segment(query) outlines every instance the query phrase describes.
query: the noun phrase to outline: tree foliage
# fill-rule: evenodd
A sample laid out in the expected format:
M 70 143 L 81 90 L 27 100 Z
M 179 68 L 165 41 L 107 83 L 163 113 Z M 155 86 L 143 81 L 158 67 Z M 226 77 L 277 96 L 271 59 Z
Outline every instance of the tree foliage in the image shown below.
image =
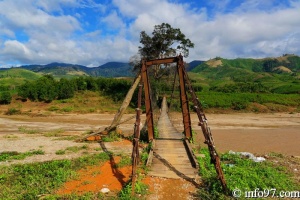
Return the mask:
M 64 78 L 61 78 L 57 85 L 57 99 L 66 99 L 71 98 L 74 96 L 76 85 L 75 87 L 75 82 L 73 80 L 69 80 Z
M 230 84 L 226 84 L 222 86 L 214 86 L 210 87 L 210 91 L 220 92 L 227 93 L 248 93 L 246 92 L 253 93 L 266 93 L 270 92 L 268 88 L 260 83 L 242 82 L 236 82 L 238 83 Z
M 51 76 L 45 75 L 37 80 L 29 82 L 29 81 L 26 82 L 18 88 L 18 96 L 24 100 L 29 99 L 32 101 L 39 101 L 50 102 L 56 99 L 66 99 L 74 97 L 75 92 L 88 90 L 91 91 L 98 91 L 107 96 L 109 96 L 115 101 L 119 101 L 123 99 L 129 89 L 131 85 L 130 81 L 119 79 L 107 78 L 97 77 L 99 78 L 91 77 L 79 77 L 71 79 L 62 78 L 58 81 Z
M 0 93 L 0 104 L 10 104 L 11 103 L 12 97 L 9 91 L 3 91 L 5 92 Z
M 141 66 L 140 60 L 141 58 L 149 60 L 150 59 L 156 59 L 160 58 L 176 56 L 177 52 L 181 53 L 186 58 L 189 54 L 189 48 L 194 48 L 194 43 L 184 35 L 179 28 L 173 28 L 169 23 L 163 23 L 159 25 L 155 25 L 153 30 L 152 35 L 148 35 L 145 31 L 141 31 L 140 35 L 140 39 L 141 47 L 140 45 L 138 53 L 130 58 L 130 63 L 133 67 L 133 71 L 137 71 Z M 159 70 L 162 69 L 164 74 L 168 74 L 168 67 L 161 68 L 160 66 L 154 66 L 154 76 L 157 80 L 159 77 Z
M 189 48 L 193 48 L 194 44 L 183 34 L 179 28 L 174 28 L 167 23 L 163 23 L 160 25 L 155 25 L 152 33 L 152 37 L 150 36 L 143 30 L 140 34 L 140 43 L 143 45 L 139 47 L 139 52 L 142 57 L 148 59 L 155 59 L 160 57 L 164 57 L 175 56 L 177 51 L 183 54 L 184 57 L 187 57 L 189 54 Z

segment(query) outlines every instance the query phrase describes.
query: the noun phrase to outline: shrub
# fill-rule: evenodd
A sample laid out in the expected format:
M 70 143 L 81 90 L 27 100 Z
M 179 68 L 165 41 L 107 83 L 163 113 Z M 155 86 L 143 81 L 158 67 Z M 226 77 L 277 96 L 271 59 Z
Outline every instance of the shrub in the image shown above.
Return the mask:
M 0 104 L 10 104 L 12 99 L 12 97 L 9 91 L 5 91 L 1 93 L 0 96 Z
M 5 115 L 10 115 L 19 114 L 22 112 L 18 109 L 14 108 L 9 108 L 5 113 Z

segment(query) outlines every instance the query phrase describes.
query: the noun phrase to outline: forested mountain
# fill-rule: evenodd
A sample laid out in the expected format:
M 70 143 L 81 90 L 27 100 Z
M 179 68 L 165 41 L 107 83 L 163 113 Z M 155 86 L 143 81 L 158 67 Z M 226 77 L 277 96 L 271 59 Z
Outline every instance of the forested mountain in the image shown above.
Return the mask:
M 84 75 L 91 76 L 113 77 L 128 77 L 133 76 L 130 65 L 128 63 L 114 62 L 109 62 L 105 64 L 98 67 L 88 67 L 80 65 L 69 64 L 67 63 L 52 63 L 45 65 L 29 65 L 19 67 L 22 68 L 37 72 L 44 74 L 51 74 L 57 77 L 74 76 Z
M 282 73 L 296 73 L 300 71 L 300 57 L 296 55 L 290 54 L 286 54 L 282 56 L 275 58 L 254 59 L 248 58 L 226 59 L 219 57 L 212 59 L 202 63 L 196 67 L 191 70 L 194 72 L 198 72 L 207 71 L 207 69 L 215 69 L 219 70 L 222 68 L 228 68 L 237 70 L 241 69 L 242 70 L 246 70 L 250 72 L 259 72 Z
M 218 57 L 204 62 L 193 69 L 191 76 L 198 81 L 195 82 L 214 91 L 231 92 L 241 92 L 241 87 L 248 88 L 247 90 L 268 91 L 279 93 L 300 93 L 300 57 L 292 54 L 287 54 L 276 58 L 252 59 L 246 59 L 242 58 L 234 59 L 225 59 Z
M 188 63 L 187 68 L 195 86 L 207 90 L 227 92 L 260 91 L 265 91 L 279 93 L 300 93 L 300 57 L 292 54 L 286 54 L 276 58 L 253 59 L 249 58 L 226 59 L 218 57 L 205 61 L 196 60 Z M 81 76 L 110 77 L 134 77 L 131 67 L 128 63 L 116 62 L 109 62 L 98 67 L 89 67 L 78 65 L 63 63 L 52 63 L 45 65 L 28 65 L 17 68 L 4 69 L 0 70 L 0 82 L 2 86 L 9 87 L 10 84 L 17 85 L 24 80 L 32 80 L 36 78 L 28 78 L 29 76 L 34 77 L 40 76 L 44 74 L 48 74 L 53 75 L 55 79 L 64 78 L 68 78 Z M 23 71 L 16 69 L 26 69 L 31 71 Z M 8 81 L 13 78 L 13 81 Z

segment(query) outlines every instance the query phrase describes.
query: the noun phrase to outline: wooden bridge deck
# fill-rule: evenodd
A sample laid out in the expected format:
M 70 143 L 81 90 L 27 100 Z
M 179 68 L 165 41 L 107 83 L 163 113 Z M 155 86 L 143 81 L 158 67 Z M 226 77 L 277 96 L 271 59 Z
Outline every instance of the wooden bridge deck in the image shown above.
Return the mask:
M 183 134 L 177 131 L 172 124 L 167 113 L 167 107 L 166 98 L 164 98 L 162 103 L 161 114 L 158 122 L 158 126 L 159 138 L 156 138 L 154 147 L 153 151 L 153 155 L 152 162 L 150 170 L 148 174 L 152 176 L 164 177 L 169 178 L 189 178 L 193 179 L 196 178 L 198 173 L 196 168 L 193 167 L 189 158 L 186 147 L 183 140 Z

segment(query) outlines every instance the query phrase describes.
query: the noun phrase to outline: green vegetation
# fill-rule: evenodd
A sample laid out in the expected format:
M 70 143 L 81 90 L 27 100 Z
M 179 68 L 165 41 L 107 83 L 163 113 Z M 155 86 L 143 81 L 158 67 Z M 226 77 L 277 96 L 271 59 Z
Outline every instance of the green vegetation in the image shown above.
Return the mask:
M 13 95 L 17 93 L 17 90 L 20 85 L 24 84 L 26 80 L 34 80 L 38 79 L 41 75 L 31 71 L 23 69 L 17 68 L 11 68 L 4 70 L 0 70 L 0 105 L 3 104 L 10 104 L 13 98 Z
M 10 104 L 12 99 L 12 96 L 10 92 L 8 91 L 2 91 L 4 92 L 0 93 L 0 104 Z
M 120 141 L 121 139 L 121 135 L 116 132 L 118 131 L 110 131 L 109 134 L 101 138 L 103 142 L 109 142 Z
M 299 98 L 300 88 L 299 69 L 300 57 L 293 55 L 283 55 L 283 57 L 262 59 L 235 59 L 231 60 L 218 57 L 203 63 L 193 69 L 193 71 L 188 73 L 193 87 L 203 104 L 204 108 L 210 108 L 253 111 L 257 112 L 276 111 L 299 112 Z M 33 75 L 34 73 L 27 70 L 13 68 L 11 72 L 16 71 L 16 75 L 5 70 L 1 71 L 0 76 L 0 104 L 23 104 L 19 100 L 25 101 L 28 99 L 32 101 L 52 103 L 46 109 L 51 112 L 59 112 L 63 113 L 78 112 L 82 113 L 101 112 L 109 112 L 114 111 L 118 108 L 117 104 L 123 99 L 131 85 L 131 81 L 123 79 L 118 79 L 98 77 L 80 76 L 69 78 L 56 79 L 50 75 Z M 165 93 L 170 97 L 173 89 L 173 77 L 167 74 L 173 74 L 171 68 L 169 72 L 157 79 L 150 76 L 150 79 L 152 92 L 158 99 L 153 98 L 155 104 L 159 105 L 161 98 Z M 9 108 L 6 114 L 9 115 L 22 113 L 20 107 L 16 108 Z M 137 90 L 129 107 L 134 108 L 137 102 Z M 176 110 L 180 110 L 180 104 L 178 99 L 173 103 Z M 16 84 L 11 80 L 18 77 L 23 79 Z M 178 87 L 176 82 L 175 91 L 175 97 L 179 97 Z M 1 84 L 6 79 L 7 83 Z
M 121 79 L 98 78 L 88 77 L 80 77 L 72 79 L 67 79 L 63 78 L 57 81 L 51 75 L 45 75 L 35 81 L 27 82 L 22 85 L 18 88 L 18 94 L 23 100 L 29 99 L 32 101 L 39 101 L 50 102 L 56 99 L 61 100 L 68 99 L 74 97 L 75 92 L 84 91 L 97 91 L 111 98 L 115 101 L 119 101 L 123 99 L 131 85 L 129 81 Z M 74 108 L 67 107 L 63 112 L 71 112 Z M 52 110 L 57 108 L 53 107 L 52 106 Z
M 237 154 L 233 154 L 225 153 L 221 157 L 223 171 L 227 182 L 228 189 L 232 191 L 237 188 L 244 192 L 247 190 L 253 190 L 257 188 L 261 190 L 275 188 L 277 192 L 282 191 L 291 191 L 296 190 L 300 187 L 293 182 L 291 176 L 285 167 L 281 166 L 277 166 L 269 161 L 261 162 L 255 162 L 251 160 L 241 156 Z M 228 196 L 223 194 L 221 185 L 217 177 L 214 166 L 210 162 L 210 158 L 208 150 L 203 148 L 200 152 L 206 156 L 204 157 L 198 158 L 201 177 L 206 187 L 201 189 L 199 193 L 202 200 L 203 199 L 228 199 Z
M 119 192 L 118 199 L 123 200 L 137 200 L 141 199 L 140 195 L 146 195 L 147 193 L 147 185 L 143 183 L 139 180 L 138 179 L 135 185 L 135 195 L 132 195 L 132 184 L 131 182 L 129 183 Z
M 66 132 L 64 130 L 59 128 L 60 129 L 55 129 L 45 133 L 43 133 L 43 136 L 50 137 L 61 137 L 62 135 L 62 133 Z
M 32 150 L 32 151 L 21 153 L 15 151 L 1 152 L 0 155 L 0 162 L 4 161 L 15 160 L 22 160 L 29 156 L 38 155 L 44 155 L 44 151 L 40 150 Z
M 0 91 L 13 91 L 19 86 L 25 82 L 25 80 L 34 80 L 38 79 L 41 75 L 31 71 L 19 68 L 9 68 L 11 69 L 4 70 L 0 70 Z
M 121 156 L 121 160 L 117 163 L 115 167 L 117 168 L 121 168 L 126 166 L 130 166 L 132 163 L 131 157 L 127 155 L 123 154 L 119 155 Z
M 236 110 L 242 110 L 238 108 L 238 105 L 242 105 L 243 109 L 247 107 L 250 103 L 258 103 L 264 105 L 269 103 L 288 106 L 292 106 L 299 107 L 300 97 L 298 94 L 268 94 L 246 93 L 231 93 L 211 92 L 205 92 L 201 93 L 197 93 L 198 96 L 205 108 L 232 108 Z
M 14 108 L 8 108 L 8 109 L 5 113 L 5 115 L 11 115 L 20 114 L 21 113 L 20 109 Z
M 196 93 L 204 109 L 213 109 L 215 108 L 225 110 L 235 110 L 239 111 L 244 110 L 254 112 L 279 112 L 288 111 L 290 107 L 296 110 L 300 110 L 300 96 L 297 94 L 284 94 L 262 93 L 229 93 L 215 92 L 210 91 L 206 92 L 200 92 Z M 177 97 L 176 99 L 170 99 L 171 105 L 170 109 L 177 111 L 181 110 L 180 109 L 180 101 Z M 193 105 L 190 101 L 190 110 L 193 110 Z
M 4 166 L 0 166 L 0 199 L 38 199 L 42 195 L 48 194 L 44 199 L 65 199 L 64 196 L 54 195 L 55 191 L 62 186 L 64 182 L 71 179 L 75 179 L 77 174 L 76 171 L 87 166 L 99 165 L 99 162 L 103 162 L 109 160 L 109 156 L 105 153 L 100 153 L 96 155 L 91 155 L 71 160 L 59 160 L 40 163 L 36 163 L 20 165 Z M 84 199 L 84 197 L 90 197 L 96 194 L 83 194 L 80 198 L 76 195 L 69 195 L 65 198 L 70 199 Z M 97 194 L 98 198 L 101 194 Z
M 76 153 L 82 150 L 87 150 L 88 148 L 88 146 L 87 145 L 84 145 L 80 146 L 74 146 L 68 147 L 63 150 L 58 150 L 55 152 L 57 156 L 58 155 L 63 155 L 67 153 Z
M 282 57 L 261 59 L 242 59 L 240 58 L 231 60 L 227 59 L 219 58 L 212 59 L 199 65 L 192 70 L 190 77 L 195 80 L 196 85 L 200 84 L 207 90 L 223 92 L 239 92 L 274 93 L 291 94 L 300 93 L 299 81 L 300 57 L 293 55 L 283 55 Z
M 40 130 L 34 129 L 29 129 L 29 128 L 24 126 L 20 126 L 19 128 L 18 126 L 18 130 L 23 133 L 28 134 L 37 134 L 41 132 Z

